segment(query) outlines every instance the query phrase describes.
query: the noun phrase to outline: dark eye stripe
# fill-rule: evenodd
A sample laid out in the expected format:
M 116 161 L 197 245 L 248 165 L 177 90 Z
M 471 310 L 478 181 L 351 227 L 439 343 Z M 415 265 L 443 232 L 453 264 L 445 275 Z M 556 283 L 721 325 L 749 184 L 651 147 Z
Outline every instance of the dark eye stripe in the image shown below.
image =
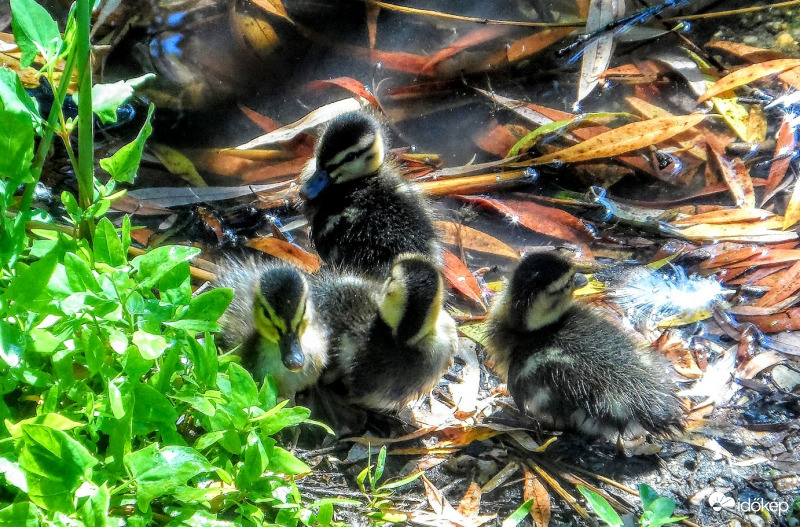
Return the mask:
M 347 156 L 340 162 L 334 165 L 328 165 L 327 169 L 329 172 L 333 172 L 337 169 L 344 164 L 349 162 L 353 160 L 367 152 L 374 147 L 372 143 L 364 148 L 358 151 L 352 152 Z

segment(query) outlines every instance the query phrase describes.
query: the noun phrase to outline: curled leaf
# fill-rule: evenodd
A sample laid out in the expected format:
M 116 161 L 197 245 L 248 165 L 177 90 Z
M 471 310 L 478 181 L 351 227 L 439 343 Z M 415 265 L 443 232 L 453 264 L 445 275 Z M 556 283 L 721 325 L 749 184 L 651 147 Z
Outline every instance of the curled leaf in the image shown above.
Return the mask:
M 800 67 L 800 60 L 796 59 L 777 59 L 747 66 L 732 73 L 720 79 L 710 87 L 706 91 L 703 95 L 699 97 L 697 102 L 701 103 L 713 97 L 741 86 L 749 84 L 759 79 L 778 73 L 795 68 Z

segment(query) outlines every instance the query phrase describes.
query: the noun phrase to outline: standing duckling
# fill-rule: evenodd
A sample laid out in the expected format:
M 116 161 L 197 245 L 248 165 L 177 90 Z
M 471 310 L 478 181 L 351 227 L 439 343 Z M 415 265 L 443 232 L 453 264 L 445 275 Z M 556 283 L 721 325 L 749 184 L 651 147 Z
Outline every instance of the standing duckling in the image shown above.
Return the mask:
M 423 254 L 437 260 L 441 254 L 429 207 L 418 189 L 402 178 L 397 169 L 386 162 L 386 142 L 382 128 L 375 118 L 364 113 L 353 112 L 341 115 L 332 120 L 318 141 L 314 158 L 304 170 L 304 176 L 300 194 L 305 199 L 304 212 L 310 224 L 312 242 L 322 260 L 327 263 L 371 276 L 385 278 L 396 256 L 407 252 Z
M 426 257 L 419 255 L 401 255 L 395 261 L 389 278 L 383 283 L 352 275 L 322 274 L 314 285 L 314 301 L 320 317 L 330 334 L 331 364 L 322 381 L 339 384 L 350 402 L 372 410 L 395 412 L 433 389 L 450 366 L 457 347 L 456 323 L 443 309 L 443 282 L 437 267 Z
M 297 391 L 305 389 L 316 382 L 327 362 L 327 341 L 316 319 L 308 282 L 304 274 L 296 268 L 285 265 L 260 263 L 252 259 L 240 260 L 228 259 L 222 266 L 216 286 L 234 289 L 234 298 L 222 319 L 224 342 L 230 346 L 241 344 L 237 352 L 241 358 L 243 367 L 250 371 L 256 381 L 261 382 L 268 373 L 275 381 L 280 396 L 291 399 Z
M 575 304 L 571 296 L 575 286 L 575 272 L 569 261 L 553 252 L 527 255 L 514 272 L 505 290 L 496 301 L 490 312 L 487 351 L 501 377 L 507 381 L 509 391 L 519 408 L 545 425 L 558 429 L 576 429 L 586 434 L 603 436 L 609 439 L 643 436 L 646 432 L 665 437 L 683 430 L 683 406 L 676 395 L 677 384 L 668 377 L 666 360 L 639 345 L 619 327 L 588 307 Z

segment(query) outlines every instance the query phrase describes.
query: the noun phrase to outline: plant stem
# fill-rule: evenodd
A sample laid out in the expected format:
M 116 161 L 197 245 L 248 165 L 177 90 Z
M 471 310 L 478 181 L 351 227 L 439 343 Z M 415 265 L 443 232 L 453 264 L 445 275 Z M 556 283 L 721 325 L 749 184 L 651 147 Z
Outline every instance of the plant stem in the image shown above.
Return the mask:
M 92 2 L 88 0 L 77 0 L 76 13 L 77 30 L 76 35 L 76 46 L 79 99 L 78 104 L 78 165 L 75 170 L 78 181 L 79 192 L 78 201 L 81 207 L 85 210 L 91 205 L 93 199 L 94 181 L 94 156 L 92 98 L 91 90 L 92 86 L 92 74 L 90 36 L 91 8 Z M 92 225 L 85 219 L 80 226 L 80 236 L 86 239 L 92 237 Z

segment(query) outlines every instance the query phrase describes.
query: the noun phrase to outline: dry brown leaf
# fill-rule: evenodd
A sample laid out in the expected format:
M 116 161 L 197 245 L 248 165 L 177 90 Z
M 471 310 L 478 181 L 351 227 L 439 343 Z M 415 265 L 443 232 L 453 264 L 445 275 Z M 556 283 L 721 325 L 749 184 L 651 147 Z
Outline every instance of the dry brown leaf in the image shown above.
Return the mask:
M 496 25 L 487 25 L 479 28 L 473 31 L 432 55 L 427 63 L 423 68 L 422 73 L 428 75 L 433 75 L 440 64 L 447 59 L 460 52 L 468 48 L 499 38 L 508 33 L 508 27 Z
M 286 241 L 271 237 L 266 237 L 262 238 L 255 238 L 248 241 L 246 245 L 255 249 L 271 255 L 290 263 L 298 267 L 308 273 L 312 273 L 318 270 L 321 265 L 321 261 L 317 255 L 308 252 L 298 246 Z
M 469 250 L 473 250 L 496 255 L 513 259 L 519 259 L 519 254 L 512 248 L 503 242 L 483 232 L 467 226 L 447 221 L 437 221 L 436 225 L 440 232 L 441 238 L 444 243 L 459 246 Z
M 749 175 L 746 168 L 738 159 L 732 162 L 725 155 L 723 150 L 713 141 L 708 141 L 707 145 L 709 161 L 709 165 L 713 165 L 722 176 L 734 199 L 737 207 L 755 207 L 755 200 L 753 184 L 752 180 Z
M 487 192 L 518 184 L 525 181 L 530 180 L 531 176 L 527 170 L 510 171 L 488 174 L 422 182 L 418 183 L 423 192 L 430 197 L 439 197 L 454 194 L 474 194 Z
M 778 282 L 762 297 L 754 304 L 757 306 L 771 306 L 780 302 L 795 294 L 800 288 L 800 262 L 796 262 L 786 271 Z
M 470 484 L 467 490 L 461 499 L 456 509 L 459 513 L 467 517 L 474 517 L 478 515 L 479 511 L 482 492 L 480 485 L 473 481 Z
M 741 320 L 755 324 L 758 329 L 767 333 L 778 333 L 786 331 L 793 331 L 800 330 L 800 308 L 794 308 L 772 315 L 748 316 L 742 316 Z
M 735 208 L 733 209 L 725 209 L 697 214 L 672 221 L 671 224 L 676 226 L 698 224 L 722 224 L 765 220 L 765 219 L 775 216 L 772 212 L 761 209 L 753 208 Z
M 735 56 L 752 63 L 760 62 L 785 58 L 781 53 L 736 42 L 724 41 L 711 41 L 705 45 L 706 48 L 722 50 Z
M 544 164 L 557 160 L 563 162 L 576 162 L 615 156 L 662 142 L 699 124 L 707 116 L 702 114 L 689 115 L 657 118 L 629 124 L 595 136 L 574 146 L 530 160 L 532 164 Z
M 754 255 L 748 258 L 738 261 L 729 263 L 724 267 L 731 268 L 737 268 L 741 267 L 746 268 L 757 266 L 774 265 L 785 263 L 791 263 L 800 260 L 800 250 L 794 249 L 772 249 L 759 247 L 753 249 L 756 251 Z
M 291 22 L 291 21 L 281 1 L 282 0 L 252 0 L 252 2 L 258 6 L 266 12 L 284 19 Z
M 464 263 L 454 254 L 448 251 L 443 251 L 443 264 L 442 273 L 447 284 L 453 289 L 485 310 L 485 305 L 482 299 L 480 288 L 475 278 Z
M 704 224 L 696 225 L 685 228 L 680 231 L 682 236 L 690 240 L 720 240 L 759 243 L 768 243 L 794 240 L 798 238 L 797 233 L 779 230 L 782 224 L 783 217 L 775 216 L 762 221 L 730 224 L 723 225 L 719 224 Z
M 800 59 L 777 59 L 747 66 L 723 77 L 707 89 L 705 93 L 699 97 L 697 102 L 701 103 L 713 97 L 750 83 L 762 78 L 788 70 L 795 68 L 800 67 Z
M 433 512 L 421 510 L 411 511 L 407 513 L 408 518 L 415 523 L 436 527 L 479 527 L 492 520 L 495 519 L 496 515 L 479 515 L 468 517 L 453 508 L 443 495 L 441 491 L 434 486 L 425 475 L 420 478 L 423 484 L 427 500 Z
M 536 527 L 548 527 L 551 514 L 551 505 L 549 493 L 533 472 L 524 467 L 525 476 L 524 481 L 524 490 L 523 499 L 526 501 L 531 499 L 533 500 L 530 512 L 531 517 Z
M 785 115 L 777 135 L 774 156 L 775 160 L 771 164 L 764 192 L 764 196 L 762 200 L 762 205 L 768 200 L 783 180 L 792 159 L 797 143 L 795 128 L 792 124 L 793 117 L 789 115 Z
M 508 62 L 514 62 L 530 55 L 535 54 L 573 32 L 574 28 L 565 27 L 563 28 L 556 28 L 544 30 L 515 41 L 510 44 L 506 50 Z

